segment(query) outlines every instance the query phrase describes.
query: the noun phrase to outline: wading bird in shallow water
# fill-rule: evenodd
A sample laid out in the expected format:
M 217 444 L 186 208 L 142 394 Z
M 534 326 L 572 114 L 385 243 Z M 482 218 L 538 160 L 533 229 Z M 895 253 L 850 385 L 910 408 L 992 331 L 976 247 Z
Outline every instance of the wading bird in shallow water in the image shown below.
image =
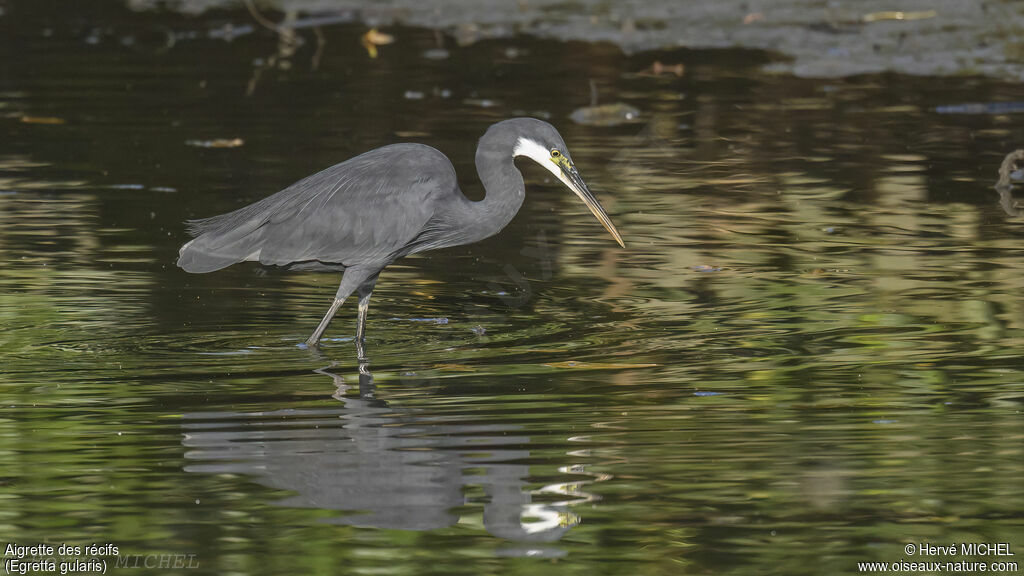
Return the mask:
M 480 241 L 501 231 L 517 213 L 525 197 L 525 183 L 513 159 L 525 155 L 551 172 L 583 201 L 621 247 L 625 247 L 618 231 L 580 176 L 558 131 L 545 121 L 529 118 L 514 118 L 491 125 L 478 144 L 475 163 L 487 195 L 480 201 L 470 201 L 459 190 L 453 165 L 444 154 L 427 145 L 404 143 L 378 148 L 314 174 L 265 199 L 226 214 L 188 222 L 188 231 L 195 238 L 181 247 L 177 264 L 187 272 L 206 273 L 246 260 L 292 268 L 343 271 L 343 277 L 331 306 L 305 344 L 315 347 L 338 309 L 351 293 L 359 293 L 356 341 L 361 355 L 370 296 L 381 271 L 395 260 L 410 254 Z

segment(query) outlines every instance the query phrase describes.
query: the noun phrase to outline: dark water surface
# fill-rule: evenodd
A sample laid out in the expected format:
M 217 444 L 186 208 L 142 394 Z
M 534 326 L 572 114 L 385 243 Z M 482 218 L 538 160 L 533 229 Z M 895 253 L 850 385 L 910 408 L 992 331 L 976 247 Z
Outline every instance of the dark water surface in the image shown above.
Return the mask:
M 361 25 L 325 26 L 320 55 L 312 29 L 294 51 L 240 11 L 195 16 L 129 12 L 116 4 L 28 3 L 7 6 L 0 22 L 6 53 L 0 64 L 0 362 L 0 539 L 3 543 L 114 543 L 122 555 L 192 554 L 202 574 L 478 574 L 482 573 L 655 574 L 855 573 L 858 560 L 898 561 L 907 543 L 1007 542 L 1024 559 L 1024 219 L 1004 212 L 993 186 L 1002 156 L 1024 144 L 1024 114 L 938 114 L 936 106 L 1024 99 L 1024 87 L 971 78 L 866 77 L 819 82 L 758 73 L 765 56 L 740 51 L 621 55 L 613 46 L 518 39 L 439 47 L 430 30 L 398 28 L 375 60 L 360 45 Z M 427 142 L 451 156 L 467 195 L 482 195 L 472 162 L 476 140 L 493 121 L 524 113 L 548 118 L 561 130 L 583 175 L 611 213 L 629 247 L 620 250 L 571 194 L 526 162 L 527 203 L 508 229 L 485 243 L 408 258 L 384 272 L 372 302 L 367 342 L 372 374 L 360 383 L 353 345 L 354 305 L 343 308 L 319 354 L 298 347 L 323 314 L 339 280 L 335 274 L 285 273 L 244 264 L 210 275 L 189 275 L 173 266 L 187 219 L 230 211 L 368 148 L 399 141 Z M 640 109 L 640 119 L 613 127 L 574 125 L 568 114 L 589 103 L 592 78 L 603 103 L 622 102 Z M 685 74 L 642 75 L 655 61 L 686 64 Z

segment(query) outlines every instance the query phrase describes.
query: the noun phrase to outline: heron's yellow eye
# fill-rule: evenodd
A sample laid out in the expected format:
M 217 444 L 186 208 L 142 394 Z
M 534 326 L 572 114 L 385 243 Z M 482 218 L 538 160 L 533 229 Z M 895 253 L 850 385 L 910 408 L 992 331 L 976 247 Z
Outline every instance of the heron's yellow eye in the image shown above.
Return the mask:
M 557 149 L 553 149 L 552 148 L 551 153 L 552 158 L 558 158 L 562 155 L 561 154 Z

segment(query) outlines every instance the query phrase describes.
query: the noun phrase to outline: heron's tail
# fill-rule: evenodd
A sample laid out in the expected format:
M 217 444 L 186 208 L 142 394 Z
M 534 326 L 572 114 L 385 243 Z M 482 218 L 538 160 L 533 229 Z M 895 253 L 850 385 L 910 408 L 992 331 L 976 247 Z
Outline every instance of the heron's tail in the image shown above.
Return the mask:
M 310 179 L 307 178 L 296 185 L 249 205 L 225 214 L 186 222 L 188 232 L 195 238 L 181 247 L 177 265 L 188 272 L 199 273 L 211 272 L 242 261 L 254 260 L 258 261 L 268 233 L 266 226 L 273 219 L 284 221 L 310 201 L 297 194 L 302 190 L 294 188 Z
M 218 227 L 215 218 L 188 222 L 190 233 L 197 237 L 180 247 L 177 265 L 186 271 L 192 273 L 205 273 L 215 271 L 236 263 L 248 260 L 258 260 L 263 243 L 262 222 L 252 221 L 230 228 Z

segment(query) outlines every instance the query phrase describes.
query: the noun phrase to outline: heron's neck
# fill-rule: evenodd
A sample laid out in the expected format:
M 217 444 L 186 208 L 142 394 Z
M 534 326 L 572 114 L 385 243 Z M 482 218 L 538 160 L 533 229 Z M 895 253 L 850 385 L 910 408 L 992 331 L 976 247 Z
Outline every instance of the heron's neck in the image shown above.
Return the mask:
M 476 155 L 476 168 L 486 193 L 484 199 L 474 202 L 468 200 L 464 207 L 468 214 L 462 219 L 468 229 L 463 232 L 470 238 L 468 242 L 480 240 L 498 233 L 509 223 L 519 210 L 525 198 L 525 185 L 521 174 L 514 162 L 512 145 L 504 142 L 497 142 L 485 136 L 479 143 Z

